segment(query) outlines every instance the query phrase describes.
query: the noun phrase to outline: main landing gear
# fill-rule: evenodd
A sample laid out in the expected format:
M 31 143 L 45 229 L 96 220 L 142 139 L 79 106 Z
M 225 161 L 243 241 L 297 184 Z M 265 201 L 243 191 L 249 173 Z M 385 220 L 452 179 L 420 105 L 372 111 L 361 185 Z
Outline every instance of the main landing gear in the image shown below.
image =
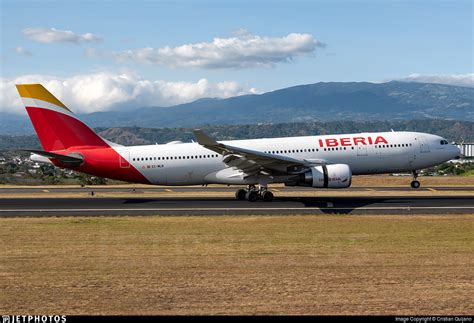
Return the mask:
M 418 189 L 420 186 L 421 185 L 419 181 L 417 180 L 418 174 L 416 170 L 414 170 L 413 173 L 413 181 L 411 183 L 411 187 L 415 189 Z
M 254 185 L 249 185 L 247 189 L 240 189 L 236 191 L 235 195 L 238 200 L 249 200 L 247 201 L 254 202 L 258 200 L 258 199 L 262 199 L 264 201 L 268 202 L 272 201 L 274 197 L 272 192 L 268 190 L 267 186 L 259 185 L 258 184 L 258 188 Z

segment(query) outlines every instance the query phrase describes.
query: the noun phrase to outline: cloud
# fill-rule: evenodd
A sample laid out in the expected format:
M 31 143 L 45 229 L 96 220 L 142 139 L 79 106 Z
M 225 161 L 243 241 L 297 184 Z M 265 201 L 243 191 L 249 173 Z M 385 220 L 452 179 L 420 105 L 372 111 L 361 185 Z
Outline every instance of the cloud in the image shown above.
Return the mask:
M 29 39 L 36 42 L 45 43 L 71 43 L 90 42 L 97 41 L 101 40 L 101 38 L 91 33 L 86 33 L 82 35 L 69 31 L 60 30 L 53 28 L 27 28 L 22 31 L 25 36 Z
M 434 75 L 430 75 L 412 74 L 404 78 L 398 79 L 400 81 L 416 82 L 429 83 L 433 83 L 451 85 L 461 86 L 468 87 L 474 87 L 474 73 L 467 73 L 465 74 L 450 75 L 442 74 Z
M 232 81 L 212 83 L 205 79 L 201 79 L 196 82 L 171 82 L 160 80 L 147 80 L 132 72 L 128 72 L 119 74 L 106 72 L 78 75 L 67 78 L 43 75 L 26 75 L 11 79 L 0 79 L 0 112 L 15 113 L 24 113 L 24 109 L 14 84 L 29 83 L 41 83 L 68 107 L 76 113 L 87 113 L 120 109 L 129 109 L 146 106 L 169 106 L 193 101 L 197 99 L 209 97 L 224 98 L 246 94 L 256 93 L 256 89 L 244 86 Z
M 317 47 L 325 47 L 322 43 L 309 34 L 291 33 L 283 37 L 265 37 L 254 35 L 241 28 L 229 38 L 214 38 L 212 42 L 207 42 L 183 45 L 176 47 L 151 48 L 151 47 L 113 52 L 111 56 L 120 62 L 131 61 L 146 64 L 175 67 L 192 67 L 210 69 L 232 68 L 237 69 L 259 67 L 273 67 L 276 63 L 289 62 L 298 56 L 313 54 Z
M 15 50 L 18 55 L 27 56 L 32 56 L 32 53 L 27 49 L 21 46 L 17 46 Z

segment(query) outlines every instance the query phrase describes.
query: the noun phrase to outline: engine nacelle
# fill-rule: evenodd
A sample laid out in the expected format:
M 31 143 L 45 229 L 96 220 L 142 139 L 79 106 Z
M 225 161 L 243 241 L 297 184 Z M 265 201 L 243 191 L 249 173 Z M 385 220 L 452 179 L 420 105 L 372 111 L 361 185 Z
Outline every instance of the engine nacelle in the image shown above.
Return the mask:
M 350 187 L 352 178 L 352 173 L 349 166 L 345 164 L 335 164 L 331 165 L 326 165 L 311 167 L 309 171 L 302 173 L 297 181 L 293 183 L 287 183 L 287 185 L 292 186 L 309 186 L 317 188 L 345 188 Z

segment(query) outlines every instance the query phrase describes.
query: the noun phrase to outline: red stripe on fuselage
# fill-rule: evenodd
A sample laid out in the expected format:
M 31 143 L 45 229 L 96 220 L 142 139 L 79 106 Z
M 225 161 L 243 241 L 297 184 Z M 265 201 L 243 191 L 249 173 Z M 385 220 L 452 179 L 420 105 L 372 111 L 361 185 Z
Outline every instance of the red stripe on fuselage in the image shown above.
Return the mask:
M 56 166 L 66 168 L 96 176 L 137 183 L 150 184 L 150 182 L 132 165 L 127 163 L 125 164 L 122 156 L 111 147 L 105 148 L 75 147 L 70 147 L 69 149 L 55 152 L 60 154 L 67 155 L 73 153 L 80 153 L 84 158 L 84 164 L 77 167 L 66 167 L 56 160 L 52 160 Z

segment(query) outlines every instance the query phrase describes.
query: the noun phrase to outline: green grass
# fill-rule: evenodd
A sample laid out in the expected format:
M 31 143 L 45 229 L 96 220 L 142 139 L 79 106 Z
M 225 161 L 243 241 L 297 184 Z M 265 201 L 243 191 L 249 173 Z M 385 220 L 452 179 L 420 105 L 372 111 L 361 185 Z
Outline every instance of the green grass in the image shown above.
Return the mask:
M 474 215 L 452 216 L 327 216 L 122 217 L 64 218 L 0 218 L 0 312 L 38 314 L 52 313 L 79 314 L 397 314 L 429 315 L 472 314 L 474 310 L 472 301 L 474 256 Z
M 459 176 L 474 176 L 474 169 L 471 170 L 463 173 Z

